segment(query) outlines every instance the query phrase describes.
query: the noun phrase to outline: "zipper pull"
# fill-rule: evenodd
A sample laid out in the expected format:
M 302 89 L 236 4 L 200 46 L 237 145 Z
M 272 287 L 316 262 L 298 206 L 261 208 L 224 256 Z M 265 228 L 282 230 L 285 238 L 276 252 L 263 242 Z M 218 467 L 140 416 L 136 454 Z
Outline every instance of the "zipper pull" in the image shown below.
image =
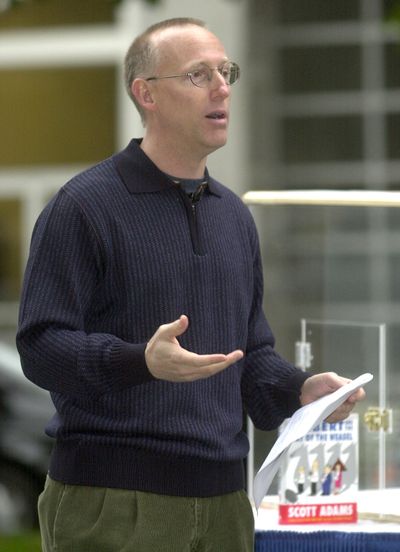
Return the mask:
M 201 198 L 207 186 L 207 183 L 201 183 L 197 188 L 191 195 L 191 197 L 192 205 L 196 204 Z

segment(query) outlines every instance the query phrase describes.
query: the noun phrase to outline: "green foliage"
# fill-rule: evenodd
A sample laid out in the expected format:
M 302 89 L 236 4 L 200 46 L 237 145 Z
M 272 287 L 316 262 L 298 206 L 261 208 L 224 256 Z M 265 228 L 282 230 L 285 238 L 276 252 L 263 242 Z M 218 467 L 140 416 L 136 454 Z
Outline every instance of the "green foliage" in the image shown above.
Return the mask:
M 387 18 L 388 22 L 395 23 L 399 25 L 400 25 L 400 1 L 396 1 L 391 8 L 388 13 Z
M 41 552 L 40 536 L 38 532 L 26 534 L 15 536 L 0 536 L 0 552 Z
M 142 0 L 145 2 L 149 4 L 155 5 L 160 3 L 161 0 Z M 107 0 L 114 4 L 118 4 L 122 2 L 124 0 Z
M 42 1 L 40 0 L 0 0 L 0 13 L 2 10 L 4 11 L 8 9 L 14 8 L 26 3 L 31 3 L 37 1 Z M 154 5 L 158 4 L 162 0 L 141 0 L 143 1 L 150 4 Z M 106 0 L 106 1 L 116 5 L 122 2 L 122 0 Z

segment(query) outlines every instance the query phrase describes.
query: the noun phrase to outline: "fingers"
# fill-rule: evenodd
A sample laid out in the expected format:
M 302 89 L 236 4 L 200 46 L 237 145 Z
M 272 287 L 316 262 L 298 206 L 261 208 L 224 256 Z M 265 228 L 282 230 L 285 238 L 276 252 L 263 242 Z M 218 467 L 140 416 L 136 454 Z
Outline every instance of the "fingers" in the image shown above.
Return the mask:
M 333 423 L 341 421 L 345 419 L 349 416 L 352 411 L 354 407 L 354 402 L 353 404 L 348 402 L 349 401 L 345 401 L 342 405 L 335 410 L 331 415 L 327 417 L 325 421 L 329 423 Z
M 321 388 L 320 392 L 324 391 L 328 392 L 332 392 L 338 389 L 351 381 L 350 379 L 340 376 L 334 372 L 327 372 L 325 373 L 319 374 L 316 376 L 320 377 L 320 384 Z
M 239 350 L 234 351 L 226 355 L 224 354 L 209 354 L 201 355 L 188 351 L 184 349 L 181 349 L 181 358 L 177 360 L 187 365 L 191 365 L 195 368 L 208 368 L 212 369 L 211 366 L 217 366 L 224 365 L 228 366 L 233 363 L 239 361 L 243 356 L 243 352 Z
M 350 379 L 342 377 L 333 372 L 326 372 L 324 373 L 314 375 L 307 379 L 302 386 L 300 399 L 303 406 L 321 397 L 331 393 L 351 381 Z
M 210 354 L 200 355 L 182 348 L 177 338 L 187 330 L 189 323 L 187 316 L 183 315 L 173 322 L 161 325 L 149 341 L 145 350 L 145 358 L 148 369 L 155 378 L 175 382 L 187 382 L 209 377 L 220 372 L 239 360 L 243 357 L 243 352 L 239 350 L 235 350 L 228 354 Z
M 333 372 L 328 372 L 312 376 L 305 381 L 301 391 L 300 400 L 302 405 L 308 404 L 321 397 L 333 392 L 347 383 L 352 380 L 340 376 Z M 325 421 L 332 423 L 341 421 L 348 417 L 357 402 L 362 401 L 365 397 L 365 391 L 361 388 L 356 391 L 329 416 Z
M 364 400 L 366 396 L 366 394 L 363 388 L 359 388 L 356 392 L 351 395 L 347 400 L 348 402 L 353 404 L 353 405 L 357 402 Z
M 175 356 L 173 364 L 170 365 L 171 373 L 169 374 L 164 373 L 164 379 L 168 379 L 172 381 L 179 381 L 184 382 L 193 381 L 210 377 L 224 370 L 236 362 L 243 358 L 243 352 L 239 350 L 234 351 L 226 355 L 220 354 L 200 355 L 191 352 L 184 349 L 180 349 L 180 353 Z
M 188 319 L 186 315 L 181 315 L 178 319 L 170 323 L 164 324 L 159 327 L 158 331 L 159 335 L 166 339 L 171 338 L 177 337 L 183 334 L 187 330 L 189 323 Z
M 328 417 L 327 417 L 326 421 L 330 423 L 341 421 L 348 417 L 351 413 L 355 406 L 357 402 L 364 400 L 366 396 L 364 389 L 360 388 L 354 393 Z

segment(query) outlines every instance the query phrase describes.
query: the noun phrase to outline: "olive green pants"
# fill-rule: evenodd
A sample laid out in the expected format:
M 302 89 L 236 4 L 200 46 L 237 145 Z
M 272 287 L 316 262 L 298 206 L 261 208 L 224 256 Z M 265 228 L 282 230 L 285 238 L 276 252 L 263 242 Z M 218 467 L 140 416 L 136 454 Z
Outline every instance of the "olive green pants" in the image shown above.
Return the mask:
M 134 491 L 96 487 L 66 485 L 48 478 L 44 490 L 40 496 L 38 506 L 43 552 L 253 552 L 254 548 L 253 540 L 254 520 L 251 506 L 244 491 L 208 498 L 193 498 L 166 496 Z

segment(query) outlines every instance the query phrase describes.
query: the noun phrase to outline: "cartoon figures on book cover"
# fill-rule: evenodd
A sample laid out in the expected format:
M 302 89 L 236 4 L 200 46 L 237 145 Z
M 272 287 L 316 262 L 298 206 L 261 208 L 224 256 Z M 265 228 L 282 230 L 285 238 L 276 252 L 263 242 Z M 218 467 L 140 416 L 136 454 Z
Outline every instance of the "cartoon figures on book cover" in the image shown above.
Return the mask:
M 347 469 L 344 463 L 338 458 L 332 466 L 327 463 L 324 467 L 321 479 L 320 478 L 319 466 L 317 460 L 313 460 L 311 471 L 309 472 L 310 492 L 310 496 L 317 496 L 319 483 L 321 484 L 320 493 L 321 495 L 326 496 L 333 494 L 337 495 L 341 492 L 343 481 L 343 472 Z M 296 478 L 297 492 L 297 497 L 305 492 L 307 477 L 305 467 L 301 465 L 298 469 Z
M 346 421 L 333 424 L 322 423 L 304 437 L 292 445 L 282 466 L 280 477 L 280 512 L 288 515 L 296 513 L 305 519 L 301 520 L 307 523 L 309 516 L 315 523 L 320 512 L 334 511 L 326 505 L 348 504 L 347 510 L 351 513 L 352 522 L 356 511 L 356 492 L 358 488 L 358 415 L 351 415 Z M 285 505 L 314 505 L 313 508 L 295 508 L 285 509 Z M 335 506 L 334 510 L 343 513 L 343 508 L 339 509 Z M 325 505 L 323 509 L 317 508 L 320 504 Z M 345 521 L 342 516 L 338 516 L 338 520 Z

